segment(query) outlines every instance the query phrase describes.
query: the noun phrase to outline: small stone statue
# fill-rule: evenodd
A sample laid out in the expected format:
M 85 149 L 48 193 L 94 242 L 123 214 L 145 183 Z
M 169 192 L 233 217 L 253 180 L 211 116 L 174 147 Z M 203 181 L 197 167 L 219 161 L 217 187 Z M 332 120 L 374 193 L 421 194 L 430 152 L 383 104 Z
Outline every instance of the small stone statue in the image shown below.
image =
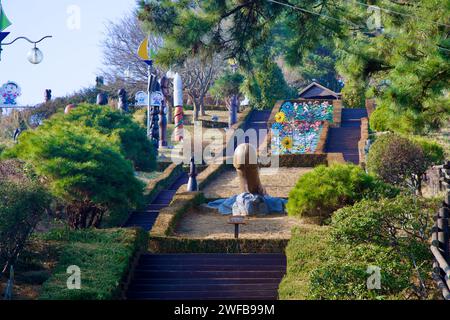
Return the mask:
M 187 191 L 190 192 L 197 192 L 198 190 L 198 186 L 196 176 L 197 178 L 197 172 L 195 164 L 195 159 L 193 156 L 191 159 L 190 166 L 189 181 L 188 179 Z
M 126 90 L 122 88 L 118 92 L 119 101 L 118 102 L 118 109 L 122 111 L 123 112 L 128 112 L 128 96 Z
M 96 88 L 99 88 L 103 86 L 104 84 L 104 77 L 100 76 L 97 76 L 96 79 Z
M 107 105 L 108 103 L 108 99 L 107 95 L 103 93 L 99 93 L 97 96 L 97 105 L 102 105 L 100 106 Z
M 14 142 L 16 142 L 17 144 L 18 140 L 19 135 L 20 137 L 21 132 L 20 128 L 17 128 L 14 133 L 13 139 L 14 137 Z
M 45 92 L 44 99 L 45 103 L 49 102 L 52 98 L 52 90 L 50 89 L 46 89 Z

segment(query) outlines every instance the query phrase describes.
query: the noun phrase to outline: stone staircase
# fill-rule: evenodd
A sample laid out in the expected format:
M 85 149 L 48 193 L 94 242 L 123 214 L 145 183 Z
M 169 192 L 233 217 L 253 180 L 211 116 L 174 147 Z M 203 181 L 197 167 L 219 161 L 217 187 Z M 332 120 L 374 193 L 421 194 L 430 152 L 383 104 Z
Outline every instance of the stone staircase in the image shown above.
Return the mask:
M 154 200 L 146 207 L 144 211 L 137 211 L 132 213 L 129 218 L 124 227 L 141 227 L 146 231 L 150 231 L 154 224 L 159 214 L 159 211 L 169 205 L 177 191 L 180 187 L 188 182 L 188 174 L 183 172 L 169 188 L 160 192 Z
M 264 141 L 266 137 L 267 133 L 267 124 L 271 115 L 272 110 L 265 110 L 259 111 L 254 109 L 249 116 L 245 125 L 244 126 L 244 131 L 250 129 L 255 129 L 256 131 L 258 142 L 256 148 L 258 148 Z M 259 132 L 260 129 L 264 129 L 264 133 L 260 135 Z M 250 143 L 248 137 L 246 137 L 245 143 Z
M 223 253 L 211 254 L 154 254 L 148 253 L 141 256 L 132 274 L 131 280 L 125 298 L 135 300 L 276 300 L 278 296 L 278 286 L 286 272 L 286 256 L 282 254 L 227 254 Z M 184 174 L 167 190 L 162 191 L 144 212 L 136 212 L 132 214 L 127 224 L 128 227 L 141 227 L 148 231 L 152 228 L 160 209 L 169 205 L 176 192 L 189 178 Z M 266 129 L 271 111 L 257 111 L 253 110 L 243 129 Z M 265 135 L 258 138 L 258 145 L 264 141 Z
M 281 254 L 147 254 L 141 257 L 138 265 L 134 272 L 134 276 L 127 293 L 127 299 L 148 300 L 276 300 L 278 296 L 278 287 L 286 271 L 286 256 Z
M 352 163 L 357 164 L 359 163 L 359 158 L 358 143 L 361 138 L 361 119 L 368 116 L 366 109 L 343 109 L 342 112 L 341 128 L 330 128 L 326 148 L 326 153 L 343 153 L 345 160 Z

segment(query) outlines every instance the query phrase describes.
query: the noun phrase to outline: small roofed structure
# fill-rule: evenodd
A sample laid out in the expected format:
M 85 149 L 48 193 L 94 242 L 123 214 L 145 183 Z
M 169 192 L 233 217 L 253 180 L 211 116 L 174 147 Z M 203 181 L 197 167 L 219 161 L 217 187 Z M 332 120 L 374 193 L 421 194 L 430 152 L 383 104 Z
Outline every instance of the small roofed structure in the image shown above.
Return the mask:
M 301 99 L 308 99 L 329 100 L 340 100 L 341 98 L 341 94 L 333 91 L 332 90 L 325 87 L 316 82 L 313 82 L 305 88 L 300 92 L 299 97 Z

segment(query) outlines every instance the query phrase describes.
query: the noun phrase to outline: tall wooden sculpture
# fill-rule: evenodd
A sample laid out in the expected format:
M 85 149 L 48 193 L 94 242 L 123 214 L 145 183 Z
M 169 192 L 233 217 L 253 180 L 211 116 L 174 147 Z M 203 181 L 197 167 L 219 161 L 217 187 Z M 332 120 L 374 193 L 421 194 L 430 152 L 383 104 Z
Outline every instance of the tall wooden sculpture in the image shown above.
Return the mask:
M 183 89 L 182 80 L 179 74 L 177 72 L 174 77 L 174 97 L 175 117 L 174 115 L 175 120 L 175 124 L 174 141 L 178 142 L 183 140 L 184 136 L 184 131 L 183 126 L 184 122 L 183 103 Z
M 164 97 L 164 98 L 161 103 L 161 105 L 159 117 L 159 133 L 160 137 L 159 144 L 160 147 L 167 147 L 168 145 L 166 136 L 167 134 L 167 117 L 168 111 L 170 107 L 167 102 L 167 97 L 169 94 L 168 89 L 169 91 L 169 82 L 168 78 L 164 76 L 164 77 L 161 78 L 160 83 L 161 91 Z
M 159 142 L 160 138 L 159 133 L 159 122 L 160 106 L 155 104 L 150 106 L 150 119 L 149 128 L 150 138 L 156 150 L 158 150 L 159 146 Z M 160 86 L 158 82 L 154 81 L 152 85 L 152 90 L 149 91 L 151 92 L 159 92 L 160 90 Z
M 172 111 L 173 105 L 173 99 L 170 90 L 170 78 L 167 74 L 167 76 L 163 76 L 160 83 L 161 85 L 161 90 L 163 94 L 165 103 L 166 105 L 166 114 L 167 122 L 170 124 L 174 123 L 173 122 L 173 109 Z

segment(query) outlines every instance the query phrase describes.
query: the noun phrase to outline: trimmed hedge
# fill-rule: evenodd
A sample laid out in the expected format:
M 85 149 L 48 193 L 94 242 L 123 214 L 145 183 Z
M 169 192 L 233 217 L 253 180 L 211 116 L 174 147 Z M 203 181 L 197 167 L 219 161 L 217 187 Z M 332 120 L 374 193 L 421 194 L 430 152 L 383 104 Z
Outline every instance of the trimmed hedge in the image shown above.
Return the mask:
M 185 213 L 191 208 L 204 202 L 204 198 L 203 193 L 198 192 L 194 193 L 189 192 L 183 193 L 180 192 L 175 195 L 171 203 L 168 207 L 162 209 L 159 214 L 157 219 L 150 233 L 153 236 L 170 236 L 176 227 L 179 220 L 182 216 Z
M 285 155 L 279 155 L 279 167 L 290 167 L 294 168 L 301 167 L 314 167 L 322 165 L 328 165 L 327 154 L 289 154 Z M 261 167 L 269 167 L 273 164 L 269 163 L 270 164 L 261 164 Z
M 289 240 L 285 239 L 201 239 L 192 239 L 173 237 L 163 237 L 151 236 L 149 240 L 149 251 L 153 253 L 283 253 L 287 245 Z
M 41 236 L 45 241 L 52 241 L 62 247 L 58 263 L 51 276 L 43 285 L 39 299 L 44 300 L 109 300 L 121 298 L 122 288 L 136 256 L 146 248 L 148 243 L 148 235 L 140 229 L 118 229 L 98 230 L 90 229 L 81 231 L 57 230 Z M 69 276 L 66 272 L 68 267 L 73 265 L 80 267 L 81 271 L 81 290 L 67 290 L 67 281 Z
M 204 189 L 206 186 L 218 176 L 226 170 L 232 166 L 225 163 L 221 164 L 212 164 L 210 165 L 203 171 L 197 176 L 198 185 L 200 190 Z

